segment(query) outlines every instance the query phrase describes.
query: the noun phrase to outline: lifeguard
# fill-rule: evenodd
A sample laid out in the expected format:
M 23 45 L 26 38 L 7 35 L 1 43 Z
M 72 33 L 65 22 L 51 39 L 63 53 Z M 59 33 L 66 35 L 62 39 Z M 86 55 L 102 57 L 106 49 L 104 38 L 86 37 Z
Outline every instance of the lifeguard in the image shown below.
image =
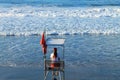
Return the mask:
M 58 56 L 57 52 L 57 48 L 54 48 L 53 52 L 50 56 L 51 62 L 51 68 L 59 67 L 60 65 L 60 64 L 56 62 L 61 60 L 60 59 Z

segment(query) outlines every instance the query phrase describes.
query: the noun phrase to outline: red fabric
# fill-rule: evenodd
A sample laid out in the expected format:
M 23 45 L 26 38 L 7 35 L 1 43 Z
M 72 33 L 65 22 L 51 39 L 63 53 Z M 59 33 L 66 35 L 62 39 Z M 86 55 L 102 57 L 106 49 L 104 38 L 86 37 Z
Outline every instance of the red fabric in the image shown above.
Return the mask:
M 51 63 L 50 67 L 51 65 L 51 69 L 52 68 L 60 67 L 60 63 Z
M 43 53 L 46 54 L 47 52 L 47 47 L 45 39 L 44 33 L 43 31 L 42 37 L 40 41 L 40 45 L 41 43 Z

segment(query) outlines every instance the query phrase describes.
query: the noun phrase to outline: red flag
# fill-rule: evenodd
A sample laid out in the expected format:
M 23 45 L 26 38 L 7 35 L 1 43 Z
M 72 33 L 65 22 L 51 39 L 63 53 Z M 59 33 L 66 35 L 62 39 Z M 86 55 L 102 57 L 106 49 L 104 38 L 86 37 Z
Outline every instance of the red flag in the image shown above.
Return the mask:
M 40 45 L 41 43 L 43 53 L 46 54 L 47 50 L 47 47 L 45 39 L 44 33 L 43 31 L 42 37 L 40 41 Z

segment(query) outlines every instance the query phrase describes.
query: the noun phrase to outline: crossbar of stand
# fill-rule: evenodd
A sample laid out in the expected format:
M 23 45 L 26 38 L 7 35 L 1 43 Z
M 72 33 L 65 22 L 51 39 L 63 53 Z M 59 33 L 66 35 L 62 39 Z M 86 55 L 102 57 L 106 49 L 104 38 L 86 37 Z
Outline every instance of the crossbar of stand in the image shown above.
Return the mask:
M 48 76 L 48 74 L 51 72 L 52 73 L 52 80 L 54 80 L 54 78 L 56 78 L 57 77 L 57 79 L 59 79 L 59 80 L 66 80 L 64 79 L 65 78 L 65 73 L 64 73 L 64 61 L 57 61 L 57 62 L 55 62 L 55 64 L 59 64 L 59 66 L 53 68 L 50 66 L 52 62 L 51 60 L 45 60 L 45 70 L 44 71 L 45 71 L 45 74 L 44 74 L 44 80 L 47 80 L 47 76 Z M 55 73 L 57 73 L 57 75 Z M 63 74 L 61 75 L 61 73 Z M 54 74 L 55 74 L 55 75 Z

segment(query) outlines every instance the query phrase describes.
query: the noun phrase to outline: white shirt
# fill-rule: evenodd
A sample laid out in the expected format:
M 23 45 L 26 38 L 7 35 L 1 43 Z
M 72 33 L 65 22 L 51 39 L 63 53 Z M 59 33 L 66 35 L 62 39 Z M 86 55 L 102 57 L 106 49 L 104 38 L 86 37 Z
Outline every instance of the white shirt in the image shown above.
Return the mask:
M 59 59 L 59 57 L 54 58 L 54 54 L 53 52 L 50 56 L 51 60 L 54 61 L 58 61 Z

